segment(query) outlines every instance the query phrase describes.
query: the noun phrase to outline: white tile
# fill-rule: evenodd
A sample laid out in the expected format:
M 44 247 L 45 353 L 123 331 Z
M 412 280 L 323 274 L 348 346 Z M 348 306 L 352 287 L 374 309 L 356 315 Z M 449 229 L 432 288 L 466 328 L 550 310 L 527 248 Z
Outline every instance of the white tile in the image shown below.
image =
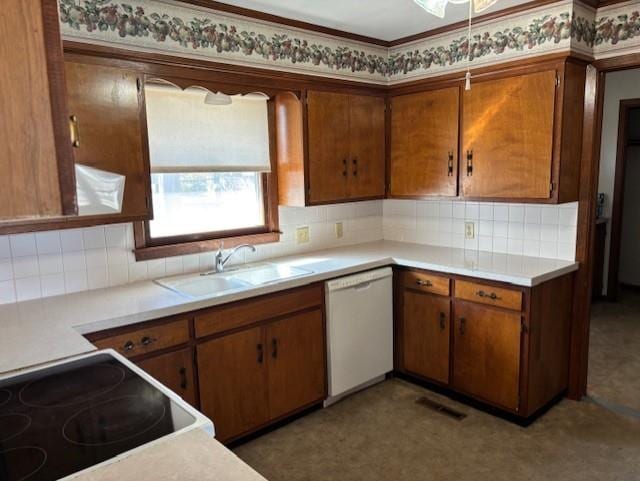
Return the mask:
M 106 266 L 87 269 L 88 290 L 98 289 L 107 287 L 109 283 L 108 274 L 108 270 Z
M 38 257 L 40 275 L 48 275 L 62 273 L 64 269 L 63 268 L 63 259 L 61 254 L 49 254 L 45 255 L 42 255 Z
M 452 218 L 453 216 L 453 206 L 451 201 L 440 201 L 438 205 L 439 205 L 439 217 L 442 218 Z
M 510 239 L 512 238 L 508 239 L 508 243 L 507 252 L 510 254 L 517 255 L 521 255 L 523 254 L 524 242 L 522 239 Z
M 191 273 L 199 271 L 199 254 L 192 254 L 190 255 L 186 255 L 182 257 L 183 265 L 183 269 L 184 273 Z
M 506 253 L 507 251 L 507 239 L 502 237 L 494 237 L 493 240 L 493 252 L 500 253 Z
M 12 263 L 12 259 L 0 259 L 0 281 L 4 281 L 13 279 L 14 277 Z
M 485 236 L 481 235 L 478 239 L 479 239 L 478 245 L 478 249 L 484 251 L 488 251 L 488 252 L 492 251 L 493 247 L 493 240 L 491 236 Z
M 527 256 L 540 257 L 540 240 L 535 240 L 525 239 L 523 246 L 523 254 Z
M 559 242 L 557 245 L 557 258 L 565 260 L 575 260 L 575 256 L 576 248 L 575 243 L 567 243 Z
M 437 231 L 439 224 L 439 219 L 432 217 L 428 217 L 426 218 L 422 218 L 417 220 L 417 229 L 420 231 Z
M 514 222 L 523 223 L 525 219 L 525 206 L 518 204 L 509 204 L 509 222 Z
M 505 222 L 509 220 L 509 208 L 508 204 L 501 204 L 496 203 L 493 207 L 494 221 L 501 221 Z
M 42 297 L 48 297 L 52 296 L 61 295 L 65 293 L 65 287 L 64 276 L 61 272 L 56 274 L 45 275 L 41 276 L 41 285 Z
M 156 259 L 148 261 L 148 279 L 155 279 L 160 278 L 166 275 L 166 262 L 164 258 L 160 259 Z
M 65 272 L 71 271 L 86 270 L 86 266 L 85 251 L 80 251 L 78 252 L 67 252 L 63 253 L 63 267 Z
M 553 225 L 549 224 L 542 224 L 540 230 L 540 240 L 547 242 L 557 242 L 558 238 L 558 224 Z
M 8 236 L 0 236 L 0 258 L 10 258 L 11 256 L 11 252 L 9 238 Z
M 85 250 L 86 265 L 88 269 L 89 268 L 104 267 L 107 265 L 107 250 L 104 248 L 97 248 Z
M 108 266 L 109 286 L 116 286 L 126 284 L 128 281 L 128 264 L 109 264 Z
M 457 202 L 452 202 L 452 217 L 455 219 L 464 219 L 465 217 L 465 203 L 462 201 L 455 201 Z
M 418 201 L 417 204 L 417 217 L 428 217 L 435 218 L 439 216 L 439 205 L 437 201 Z
M 464 234 L 453 234 L 451 240 L 451 247 L 456 248 L 464 248 L 465 244 L 465 238 Z
M 502 221 L 494 221 L 493 226 L 493 233 L 494 237 L 508 238 L 508 222 Z
M 128 265 L 129 273 L 129 282 L 136 282 L 146 280 L 148 277 L 148 265 L 146 261 L 142 261 L 134 263 Z
M 62 252 L 71 252 L 80 251 L 84 249 L 84 245 L 82 231 L 81 229 L 72 229 L 68 230 L 64 230 L 60 232 L 61 241 L 62 247 Z
M 482 220 L 494 220 L 494 205 L 491 203 L 480 203 L 479 206 L 479 218 Z
M 108 265 L 127 264 L 128 262 L 127 250 L 122 248 L 114 247 L 107 247 L 107 261 Z
M 493 228 L 493 221 L 487 220 L 480 220 L 478 225 L 479 235 L 482 236 L 493 236 L 494 229 Z
M 577 235 L 577 229 L 575 226 L 563 225 L 559 225 L 558 230 L 558 242 L 562 243 L 575 244 Z
M 13 260 L 13 268 L 14 278 L 18 279 L 21 278 L 26 278 L 40 275 L 38 261 L 38 256 L 28 256 L 26 257 L 15 257 Z
M 465 239 L 464 246 L 465 249 L 470 250 L 478 250 L 479 246 L 479 239 L 480 238 L 476 237 L 472 239 Z
M 69 293 L 85 291 L 88 289 L 87 272 L 86 270 L 82 270 L 78 271 L 69 271 L 64 273 L 65 287 L 65 291 Z
M 512 222 L 510 221 L 508 225 L 508 238 L 511 239 L 520 239 L 520 240 L 524 239 L 524 223 L 520 222 Z
M 107 247 L 106 246 L 105 228 L 102 226 L 96 226 L 83 229 L 84 249 L 95 249 Z
M 578 213 L 577 208 L 571 207 L 562 207 L 562 205 L 559 209 L 559 217 L 558 222 L 560 225 L 573 226 L 577 226 L 577 217 Z
M 454 219 L 452 225 L 452 232 L 454 235 L 459 234 L 465 235 L 465 220 L 463 219 Z
M 546 224 L 553 225 L 558 224 L 559 219 L 558 206 L 541 206 L 541 223 Z
M 28 277 L 30 278 L 17 279 L 15 280 L 16 296 L 17 301 L 23 301 L 40 298 L 41 296 L 41 285 L 39 277 Z
M 547 258 L 557 258 L 557 242 L 553 242 L 541 241 L 540 246 L 540 257 Z
M 166 275 L 169 276 L 181 274 L 183 273 L 183 259 L 180 255 L 175 257 L 171 257 L 166 259 Z
M 479 210 L 480 208 L 478 203 L 476 202 L 466 202 L 465 205 L 465 217 L 468 219 L 473 219 L 475 220 L 479 219 Z
M 525 224 L 524 236 L 525 240 L 531 240 L 540 241 L 540 234 L 541 228 L 540 224 L 534 223 Z
M 439 234 L 438 245 L 448 247 L 450 247 L 452 243 L 452 236 L 451 232 L 440 232 Z
M 215 263 L 215 253 L 200 253 L 199 256 L 199 267 L 200 271 L 209 271 L 214 269 Z M 235 254 L 239 259 L 244 253 L 240 252 Z M 230 251 L 224 251 L 223 255 L 226 257 Z
M 438 230 L 443 233 L 451 233 L 453 229 L 453 220 L 449 217 L 445 218 L 441 217 L 438 221 Z
M 0 304 L 12 303 L 16 301 L 16 295 L 14 281 L 13 280 L 9 281 L 0 281 Z
M 35 238 L 34 234 L 28 233 L 30 234 L 18 234 L 9 236 L 12 255 L 13 257 L 28 256 L 33 256 L 37 255 L 37 251 Z
M 541 224 L 541 207 L 536 205 L 527 205 L 525 208 L 525 223 L 534 224 Z
M 127 245 L 126 226 L 122 224 L 118 224 L 114 225 L 109 225 L 105 227 L 106 247 L 115 247 L 126 248 Z
M 35 234 L 36 239 L 37 251 L 39 255 L 50 254 L 59 254 L 61 251 L 61 240 L 59 231 L 49 231 L 47 232 L 39 232 Z

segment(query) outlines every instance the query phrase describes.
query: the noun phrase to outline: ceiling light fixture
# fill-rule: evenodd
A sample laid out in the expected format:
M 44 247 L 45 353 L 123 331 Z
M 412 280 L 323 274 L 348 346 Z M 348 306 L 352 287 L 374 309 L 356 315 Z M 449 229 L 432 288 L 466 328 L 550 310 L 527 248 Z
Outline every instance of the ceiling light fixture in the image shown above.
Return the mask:
M 444 18 L 446 7 L 448 3 L 455 4 L 459 4 L 470 3 L 470 9 L 472 12 L 477 14 L 482 12 L 497 3 L 498 0 L 415 0 L 413 1 L 426 11 L 440 18 Z

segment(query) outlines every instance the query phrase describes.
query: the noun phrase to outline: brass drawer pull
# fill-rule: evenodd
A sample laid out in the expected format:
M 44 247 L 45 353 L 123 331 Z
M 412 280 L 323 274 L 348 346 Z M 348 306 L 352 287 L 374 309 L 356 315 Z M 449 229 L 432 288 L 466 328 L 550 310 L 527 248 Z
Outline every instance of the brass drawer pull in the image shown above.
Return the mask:
M 75 149 L 80 147 L 80 139 L 78 123 L 78 119 L 76 115 L 71 115 L 69 118 L 69 124 L 71 140 L 72 145 Z
M 273 359 L 277 359 L 278 355 L 278 342 L 276 338 L 273 338 L 272 341 L 272 357 Z
M 256 347 L 257 351 L 257 362 L 260 364 L 262 364 L 264 360 L 264 354 L 263 347 L 262 343 L 258 343 Z
M 347 177 L 348 173 L 347 163 L 347 159 L 343 159 L 343 168 L 342 175 L 345 177 Z
M 449 177 L 453 176 L 453 157 L 454 159 L 453 151 L 449 151 L 448 156 L 448 175 Z
M 440 312 L 439 319 L 439 325 L 441 330 L 445 330 L 446 324 L 446 315 L 444 312 Z
M 481 290 L 476 293 L 479 297 L 484 298 L 488 298 L 495 301 L 495 300 L 499 300 L 501 299 L 495 292 L 487 293 L 482 290 Z
M 353 176 L 356 177 L 357 177 L 358 173 L 358 159 L 356 158 L 354 158 L 352 162 L 353 162 Z
M 188 386 L 188 382 L 186 374 L 186 368 L 182 366 L 179 370 L 180 378 L 181 376 L 181 381 L 180 385 L 181 389 L 186 390 Z
M 473 175 L 473 151 L 468 149 L 467 154 L 467 167 L 466 172 L 468 177 Z
M 433 285 L 431 281 L 429 280 L 425 280 L 419 279 L 415 281 L 418 286 L 427 287 L 433 287 Z
M 132 351 L 135 347 L 135 345 L 132 340 L 131 342 L 130 340 L 124 344 L 123 349 L 127 352 Z
M 153 343 L 157 341 L 157 339 L 146 336 L 144 336 L 141 340 L 141 344 L 144 346 L 148 346 Z
M 463 316 L 461 319 L 460 317 L 459 328 L 459 333 L 461 336 L 465 334 L 466 320 Z

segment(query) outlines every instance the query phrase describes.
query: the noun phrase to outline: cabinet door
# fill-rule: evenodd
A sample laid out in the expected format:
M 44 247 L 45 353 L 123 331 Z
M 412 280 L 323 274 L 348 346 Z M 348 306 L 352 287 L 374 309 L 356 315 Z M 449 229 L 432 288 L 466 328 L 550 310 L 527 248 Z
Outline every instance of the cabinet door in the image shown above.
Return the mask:
M 349 128 L 350 139 L 349 176 L 349 198 L 355 199 L 385 196 L 385 100 L 380 97 L 350 95 L 349 100 L 349 111 L 350 115 Z
M 120 174 L 126 176 L 122 213 L 118 217 L 149 218 L 149 209 L 148 196 L 150 181 L 149 166 L 146 145 L 144 145 L 141 121 L 141 112 L 143 101 L 138 76 L 135 72 L 112 67 L 67 61 L 65 65 L 70 114 L 77 118 L 79 140 L 78 145 L 74 150 L 77 163 Z
M 391 157 L 390 165 L 391 195 L 400 197 L 405 196 L 455 196 L 457 191 L 458 135 L 459 103 L 459 89 L 455 87 L 395 97 L 391 101 Z
M 450 311 L 450 302 L 448 298 L 406 290 L 404 294 L 403 333 L 403 344 L 404 368 L 408 371 L 445 384 L 449 382 Z
M 63 56 L 58 23 L 56 0 L 3 0 L 0 27 L 3 39 L 0 51 L 0 113 L 2 117 L 0 131 L 0 171 L 2 175 L 2 187 L 0 191 L 0 221 L 75 214 L 75 178 L 66 104 Z
M 456 302 L 455 307 L 453 374 L 453 386 L 464 392 L 505 408 L 517 411 L 519 404 L 519 376 L 521 352 L 521 313 L 508 312 L 465 302 Z
M 550 187 L 552 168 L 556 87 L 556 70 L 551 70 L 509 78 L 474 83 L 470 91 L 465 91 L 463 99 L 462 184 L 464 197 L 524 199 L 548 199 L 551 193 Z
M 191 349 L 185 349 L 173 352 L 153 357 L 137 362 L 138 366 L 184 399 L 185 401 L 194 406 L 196 405 L 196 399 L 194 383 L 193 360 L 193 353 Z
M 274 419 L 317 401 L 322 400 L 325 396 L 325 354 L 324 325 L 321 310 L 315 310 L 310 312 L 295 315 L 270 324 L 266 328 L 266 334 L 268 361 L 268 382 L 270 417 Z
M 348 182 L 350 145 L 349 140 L 349 96 L 344 94 L 309 91 L 307 99 L 308 182 L 309 186 L 308 198 L 310 203 L 319 203 L 343 200 L 348 197 Z
M 266 384 L 266 371 L 265 364 L 267 355 L 263 340 L 263 329 L 253 328 L 211 340 L 198 346 L 197 350 L 201 411 L 212 420 L 216 430 L 216 438 L 225 441 L 264 424 L 268 419 L 268 410 Z

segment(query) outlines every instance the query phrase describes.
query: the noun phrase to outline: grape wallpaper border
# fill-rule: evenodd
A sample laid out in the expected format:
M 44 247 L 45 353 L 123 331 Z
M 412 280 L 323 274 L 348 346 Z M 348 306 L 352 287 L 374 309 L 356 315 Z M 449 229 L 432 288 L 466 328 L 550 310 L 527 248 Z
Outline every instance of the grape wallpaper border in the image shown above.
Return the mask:
M 464 29 L 420 40 L 388 49 L 377 46 L 219 12 L 170 0 L 132 0 L 128 2 L 109 0 L 59 0 L 61 29 L 65 38 L 81 41 L 195 57 L 224 62 L 379 83 L 394 83 L 418 77 L 426 77 L 466 68 L 468 45 Z M 597 58 L 640 49 L 640 15 L 637 0 L 596 11 L 576 1 L 564 0 L 556 3 L 474 26 L 471 48 L 471 61 L 473 66 L 516 59 L 528 55 L 564 51 L 577 51 Z

